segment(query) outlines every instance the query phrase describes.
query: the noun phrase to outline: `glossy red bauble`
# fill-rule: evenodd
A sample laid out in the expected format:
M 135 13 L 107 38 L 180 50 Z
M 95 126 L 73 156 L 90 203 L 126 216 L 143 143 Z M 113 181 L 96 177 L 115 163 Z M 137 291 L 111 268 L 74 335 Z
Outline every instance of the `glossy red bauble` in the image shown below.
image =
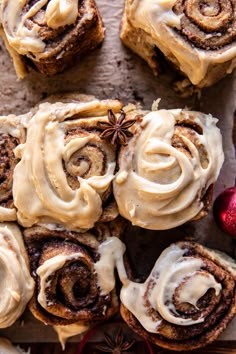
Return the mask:
M 227 189 L 220 194 L 216 199 L 213 206 L 213 212 L 215 220 L 218 226 L 225 232 L 234 237 L 236 237 L 236 187 L 232 187 Z

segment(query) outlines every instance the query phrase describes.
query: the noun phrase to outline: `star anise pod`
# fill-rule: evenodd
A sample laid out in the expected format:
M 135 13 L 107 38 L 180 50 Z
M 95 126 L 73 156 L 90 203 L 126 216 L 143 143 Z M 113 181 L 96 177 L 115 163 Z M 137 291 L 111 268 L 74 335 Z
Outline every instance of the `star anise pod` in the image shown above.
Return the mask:
M 122 352 L 126 351 L 132 347 L 135 342 L 135 340 L 131 340 L 129 341 L 125 340 L 123 332 L 121 327 L 120 327 L 114 339 L 112 339 L 112 337 L 106 333 L 104 333 L 105 338 L 105 342 L 101 342 L 103 343 L 97 345 L 95 348 L 104 353 L 121 354 L 122 354 Z
M 98 124 L 99 128 L 103 130 L 103 131 L 100 136 L 103 139 L 111 139 L 111 143 L 114 144 L 116 143 L 122 145 L 126 145 L 127 143 L 128 138 L 133 136 L 133 133 L 128 130 L 136 121 L 136 119 L 125 120 L 126 116 L 126 113 L 122 110 L 121 109 L 119 118 L 116 118 L 116 117 L 112 110 L 108 110 L 108 122 L 99 122 Z

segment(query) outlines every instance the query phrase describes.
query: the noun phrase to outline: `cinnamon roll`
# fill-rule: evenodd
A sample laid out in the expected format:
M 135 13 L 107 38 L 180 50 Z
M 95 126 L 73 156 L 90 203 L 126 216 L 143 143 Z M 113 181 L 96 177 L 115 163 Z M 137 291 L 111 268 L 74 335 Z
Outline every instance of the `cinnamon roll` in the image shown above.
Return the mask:
M 35 317 L 46 324 L 54 325 L 61 332 L 61 326 L 73 324 L 77 325 L 73 327 L 65 327 L 65 329 L 82 328 L 85 330 L 89 327 L 95 324 L 108 319 L 116 313 L 118 309 L 118 304 L 115 287 L 108 291 L 98 284 L 98 278 L 95 268 L 95 264 L 100 260 L 99 248 L 105 239 L 96 237 L 94 232 L 79 233 L 39 227 L 33 227 L 24 231 L 24 234 L 31 265 L 31 271 L 36 283 L 35 293 L 29 307 Z
M 136 332 L 147 339 L 162 347 L 179 351 L 200 348 L 210 343 L 218 337 L 236 313 L 236 262 L 225 255 L 217 253 L 198 244 L 189 242 L 179 242 L 170 246 L 161 254 L 149 276 L 144 283 L 129 282 L 121 289 L 121 315 L 130 327 Z
M 175 110 L 162 110 L 150 112 L 137 122 L 135 134 L 129 141 L 127 145 L 121 148 L 118 159 L 119 169 L 114 180 L 114 194 L 120 214 L 135 225 L 148 229 L 157 230 L 170 229 L 191 220 L 201 218 L 206 215 L 211 206 L 212 192 L 212 187 L 217 178 L 224 159 L 222 147 L 222 138 L 219 130 L 216 126 L 217 119 L 202 113 L 177 109 Z
M 14 63 L 19 78 L 23 78 L 27 71 L 27 66 L 32 66 L 42 73 L 52 75 L 62 71 L 72 65 L 80 55 L 88 52 L 98 46 L 104 40 L 104 29 L 101 17 L 99 13 L 94 0 L 38 0 L 34 1 L 26 0 L 3 0 L 1 3 L 1 20 L 2 28 L 1 33 Z
M 17 347 L 13 346 L 11 342 L 8 339 L 0 337 L 0 353 L 3 354 L 30 354 L 30 348 L 27 352 L 22 349 L 18 346 Z
M 198 0 L 169 0 L 165 1 L 157 0 L 126 0 L 125 10 L 122 22 L 121 37 L 124 43 L 139 55 L 144 58 L 156 75 L 158 72 L 158 57 L 157 52 L 161 51 L 169 61 L 173 63 L 181 72 L 187 76 L 192 84 L 201 88 L 207 86 L 211 85 L 222 78 L 227 74 L 232 72 L 236 65 L 236 5 L 234 0 L 214 0 L 210 1 Z
M 0 223 L 0 268 L 1 276 L 0 280 L 1 284 L 0 320 L 0 328 L 5 328 L 10 326 L 21 316 L 33 294 L 34 290 L 34 282 L 30 275 L 29 269 L 28 258 L 25 248 L 22 235 L 20 229 L 15 224 L 7 223 Z
M 0 222 L 7 221 L 12 221 L 16 220 L 16 211 L 13 200 L 12 193 L 13 175 L 14 169 L 18 161 L 14 153 L 14 151 L 17 146 L 25 141 L 25 130 L 23 126 L 20 121 L 20 117 L 17 117 L 13 115 L 8 116 L 4 116 L 0 117 Z
M 25 227 L 30 227 L 35 224 L 59 224 L 71 230 L 85 231 L 91 228 L 99 221 L 109 221 L 115 218 L 119 213 L 112 197 L 112 184 L 116 163 L 116 147 L 109 142 L 101 139 L 98 122 L 107 122 L 107 110 L 112 109 L 117 112 L 121 107 L 121 103 L 116 100 L 106 100 L 100 101 L 92 96 L 78 95 L 69 95 L 55 103 L 46 102 L 41 104 L 32 111 L 32 117 L 28 124 L 26 141 L 17 152 L 20 160 L 14 171 L 13 193 L 15 204 L 18 210 L 17 215 L 19 223 Z

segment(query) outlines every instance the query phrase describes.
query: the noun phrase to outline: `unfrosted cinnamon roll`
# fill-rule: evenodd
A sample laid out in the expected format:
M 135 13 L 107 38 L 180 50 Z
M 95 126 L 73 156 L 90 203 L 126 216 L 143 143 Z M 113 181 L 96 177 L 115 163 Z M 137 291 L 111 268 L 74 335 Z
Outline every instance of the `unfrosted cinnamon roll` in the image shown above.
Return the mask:
M 162 110 L 150 112 L 143 117 L 136 125 L 136 132 L 126 145 L 121 148 L 118 159 L 119 169 L 114 180 L 114 195 L 121 215 L 132 222 L 132 224 L 148 229 L 159 230 L 172 228 L 194 219 L 198 219 L 206 215 L 211 205 L 212 193 L 212 186 L 216 180 L 223 162 L 222 138 L 219 130 L 216 126 L 217 119 L 199 112 L 186 111 L 179 109 L 174 110 Z
M 18 210 L 17 215 L 18 220 L 25 228 L 37 224 L 58 223 L 71 230 L 87 230 L 93 227 L 97 221 L 110 221 L 118 215 L 118 210 L 112 198 L 112 184 L 116 163 L 116 147 L 109 142 L 101 139 L 98 123 L 107 121 L 107 110 L 112 109 L 116 112 L 120 110 L 122 104 L 116 100 L 105 100 L 101 101 L 91 96 L 77 95 L 66 95 L 63 99 L 59 98 L 57 103 L 46 102 L 41 104 L 32 111 L 27 131 L 27 140 L 16 152 L 20 160 L 14 171 L 13 193 L 15 204 Z
M 34 1 L 24 0 L 3 0 L 1 3 L 1 19 L 2 27 L 1 34 L 12 57 L 18 77 L 23 78 L 27 71 L 27 66 L 31 65 L 44 74 L 51 75 L 62 71 L 73 64 L 78 56 L 88 52 L 96 47 L 103 41 L 104 35 L 104 30 L 101 18 L 94 0 L 38 0 Z
M 225 328 L 229 322 L 236 314 L 236 264 L 234 260 L 223 254 L 208 249 L 198 244 L 189 242 L 179 242 L 168 247 L 157 260 L 151 273 L 143 284 L 130 281 L 124 285 L 121 291 L 121 315 L 130 327 L 136 332 L 147 339 L 162 347 L 179 351 L 200 348 L 214 341 Z
M 115 314 L 118 309 L 118 304 L 115 287 L 107 291 L 98 284 L 98 278 L 95 269 L 95 264 L 100 260 L 99 248 L 104 240 L 103 238 L 98 239 L 93 232 L 87 232 L 82 234 L 68 231 L 61 231 L 54 229 L 48 229 L 40 227 L 34 227 L 24 231 L 25 239 L 30 260 L 32 275 L 36 282 L 36 287 L 34 296 L 29 306 L 34 316 L 46 324 L 50 324 L 56 326 L 75 324 L 84 330 L 102 321 L 106 320 Z
M 13 115 L 0 117 L 0 222 L 7 221 L 12 221 L 16 220 L 16 211 L 13 200 L 12 193 L 13 175 L 14 169 L 18 161 L 14 154 L 14 150 L 17 146 L 25 141 L 25 130 L 23 126 L 20 121 L 20 118 Z
M 201 88 L 212 84 L 219 80 L 227 74 L 232 72 L 236 65 L 236 5 L 234 0 L 214 0 L 210 1 L 198 0 L 126 0 L 126 5 L 122 23 L 121 38 L 125 44 L 147 61 L 149 65 L 157 75 L 158 71 L 158 59 L 156 49 L 160 50 L 166 57 L 171 62 L 183 73 L 188 77 L 192 84 Z
M 7 223 L 0 223 L 0 270 L 1 278 L 0 276 L 1 291 L 0 314 L 0 328 L 5 328 L 10 326 L 21 316 L 33 294 L 34 288 L 34 282 L 30 275 L 29 269 L 28 258 L 25 248 L 22 235 L 20 229 L 15 224 Z

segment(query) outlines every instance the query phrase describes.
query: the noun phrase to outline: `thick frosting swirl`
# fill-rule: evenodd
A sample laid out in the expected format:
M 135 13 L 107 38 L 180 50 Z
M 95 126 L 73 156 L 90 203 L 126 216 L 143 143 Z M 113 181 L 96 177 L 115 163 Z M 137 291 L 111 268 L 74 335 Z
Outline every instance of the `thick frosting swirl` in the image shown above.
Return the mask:
M 143 284 L 131 282 L 122 287 L 120 298 L 122 303 L 121 313 L 125 320 L 140 334 L 157 344 L 171 349 L 182 350 L 198 348 L 216 339 L 236 313 L 235 268 L 235 261 L 226 257 L 223 261 L 210 250 L 198 244 L 189 242 L 179 242 L 170 246 L 164 250 L 157 260 L 149 276 Z
M 217 120 L 211 116 L 196 112 L 177 110 L 161 110 L 148 113 L 144 118 L 133 138 L 129 141 L 128 145 L 121 149 L 119 157 L 119 170 L 114 181 L 114 194 L 121 215 L 129 220 L 135 225 L 149 229 L 168 229 L 180 225 L 197 216 L 204 216 L 204 198 L 209 188 L 216 180 L 224 160 L 220 132 L 216 125 Z M 207 204 L 211 204 L 208 199 Z
M 139 334 L 158 345 L 175 350 L 184 350 L 197 348 L 205 345 L 216 339 L 236 313 L 236 261 L 221 253 L 221 254 L 193 242 L 182 241 L 171 245 L 162 252 L 144 283 L 139 283 L 132 279 L 132 271 L 129 266 L 127 258 L 123 259 L 125 247 L 120 240 L 113 237 L 101 244 L 99 248 L 100 254 L 100 260 L 95 264 L 95 268 L 101 289 L 105 293 L 115 286 L 114 279 L 114 268 L 116 267 L 123 286 L 120 293 L 121 305 L 121 315 L 130 327 Z M 108 267 L 108 258 L 110 266 Z
M 133 1 L 127 0 L 127 16 L 133 27 L 143 30 L 151 37 L 152 44 L 157 46 L 182 72 L 186 74 L 192 83 L 201 87 L 211 85 L 216 79 L 216 69 L 217 65 L 226 63 L 227 73 L 231 73 L 236 65 L 236 48 L 235 44 L 236 32 L 236 19 L 235 15 L 236 7 L 234 0 L 215 0 L 211 1 L 195 0 L 135 0 Z M 211 69 L 210 73 L 207 72 Z
M 113 179 L 116 161 L 115 148 L 109 143 L 101 140 L 97 126 L 98 121 L 107 121 L 107 111 L 110 107 L 116 111 L 120 109 L 121 105 L 119 101 L 100 101 L 90 97 L 90 101 L 80 101 L 69 103 L 43 103 L 33 113 L 28 125 L 26 142 L 17 149 L 16 154 L 21 160 L 16 167 L 14 173 L 13 193 L 15 204 L 18 209 L 18 220 L 23 226 L 28 227 L 36 223 L 59 223 L 70 229 L 77 230 L 91 229 L 100 218 L 103 212 L 103 205 L 108 199 L 111 193 L 111 183 Z
M 24 246 L 22 234 L 17 226 L 13 224 L 3 223 L 0 226 L 0 256 L 1 286 L 0 320 L 0 328 L 9 327 L 20 317 L 33 294 L 34 288 L 34 282 L 30 275 L 27 256 Z

